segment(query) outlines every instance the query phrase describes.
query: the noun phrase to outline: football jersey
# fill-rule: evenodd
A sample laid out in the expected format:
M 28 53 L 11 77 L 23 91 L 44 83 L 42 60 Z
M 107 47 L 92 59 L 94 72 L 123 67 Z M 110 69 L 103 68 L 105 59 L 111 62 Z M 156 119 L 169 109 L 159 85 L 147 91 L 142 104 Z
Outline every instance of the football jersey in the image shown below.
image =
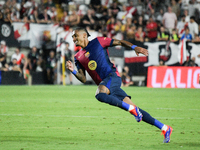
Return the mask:
M 86 70 L 92 78 L 97 85 L 111 73 L 115 72 L 118 76 L 120 76 L 115 66 L 110 61 L 108 52 L 107 47 L 112 46 L 113 41 L 114 40 L 109 38 L 103 37 L 97 37 L 88 43 L 88 44 L 85 48 L 81 50 L 74 56 L 75 58 L 75 65 L 76 65 L 78 70 L 81 69 L 85 71 Z
M 14 53 L 11 58 L 11 60 L 15 58 L 16 60 L 17 58 L 17 65 L 21 65 L 22 61 L 22 59 L 26 58 L 25 57 L 23 53 L 18 54 L 18 55 L 15 53 Z

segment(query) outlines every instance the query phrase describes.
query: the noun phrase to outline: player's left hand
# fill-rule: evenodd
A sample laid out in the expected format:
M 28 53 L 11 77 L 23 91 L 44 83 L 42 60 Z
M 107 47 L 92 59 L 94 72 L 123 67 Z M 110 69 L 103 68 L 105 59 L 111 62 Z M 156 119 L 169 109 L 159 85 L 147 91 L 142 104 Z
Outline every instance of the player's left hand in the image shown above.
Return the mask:
M 148 56 L 148 50 L 144 48 L 140 47 L 136 47 L 135 50 L 137 56 L 139 56 L 139 53 L 144 54 L 146 56 Z

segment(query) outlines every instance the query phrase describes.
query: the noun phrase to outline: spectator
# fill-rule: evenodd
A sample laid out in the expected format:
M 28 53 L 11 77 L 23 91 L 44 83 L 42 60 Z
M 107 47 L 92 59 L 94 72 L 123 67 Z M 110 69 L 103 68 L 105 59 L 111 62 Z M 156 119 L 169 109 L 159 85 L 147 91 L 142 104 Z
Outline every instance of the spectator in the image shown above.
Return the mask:
M 177 4 L 176 0 L 173 0 L 171 1 L 172 5 L 172 12 L 174 12 L 175 13 L 178 18 L 180 14 L 180 9 L 179 4 Z
M 30 72 L 32 71 L 35 72 L 37 67 L 37 63 L 39 59 L 39 54 L 37 52 L 37 48 L 34 46 L 31 51 L 28 55 L 28 63 L 27 61 L 28 65 L 27 63 L 28 66 L 27 67 Z
M 126 27 L 126 32 L 125 39 L 129 41 L 131 41 L 135 40 L 136 26 L 133 24 L 131 25 L 127 28 Z M 132 43 L 133 43 L 133 42 L 132 41 Z
M 173 42 L 177 42 L 179 40 L 178 35 L 176 32 L 176 29 L 174 29 L 173 28 L 172 33 L 170 36 L 170 41 Z
M 163 9 L 160 9 L 160 10 L 157 16 L 156 21 L 160 21 L 158 22 L 162 23 L 164 13 Z
M 182 21 L 179 21 L 177 25 L 177 29 L 179 37 L 180 37 L 184 34 L 186 26 L 187 27 L 188 27 L 188 23 L 186 23 L 185 19 L 185 15 L 182 15 L 181 20 Z
M 63 15 L 61 19 L 61 23 L 63 24 L 67 24 L 69 19 L 67 11 L 65 11 L 64 10 Z
M 55 56 L 55 52 L 54 51 L 50 51 L 49 55 L 47 59 L 46 67 L 47 71 L 47 75 L 48 83 L 50 84 L 54 84 L 55 80 L 56 82 L 57 75 L 57 71 L 56 73 L 57 69 L 57 61 Z
M 146 30 L 148 34 L 147 37 L 148 37 L 150 42 L 155 42 L 157 38 L 157 23 L 155 22 L 154 21 L 152 17 L 150 15 L 149 21 L 146 26 Z
M 17 60 L 16 64 L 19 65 L 20 68 L 24 68 L 22 69 L 25 70 L 27 66 L 27 60 L 26 56 L 22 53 L 20 52 L 20 48 L 16 48 L 15 51 L 15 53 L 11 56 L 11 60 L 16 59 Z
M 9 64 L 5 64 L 5 68 L 4 66 L 3 71 L 19 71 L 20 73 L 20 75 L 22 75 L 22 71 L 20 67 L 17 63 L 17 59 L 15 58 L 13 58 Z
M 44 9 L 43 13 L 38 16 L 39 22 L 42 23 L 50 23 L 51 22 L 51 18 L 47 13 L 47 9 Z
M 51 7 L 50 8 L 47 12 L 47 13 L 51 18 L 52 21 L 56 23 L 57 21 L 58 23 L 57 10 L 56 12 L 56 7 L 53 6 Z
M 161 59 L 159 61 L 159 65 L 157 66 L 161 67 L 166 66 L 168 65 L 165 65 L 165 61 Z
M 45 0 L 40 0 L 40 3 L 39 3 L 37 8 L 38 14 L 42 14 L 45 8 Z
M 190 0 L 189 4 L 188 9 L 189 16 L 194 16 L 195 14 L 196 9 L 197 10 L 197 12 L 199 7 L 196 7 L 197 3 L 196 4 L 196 0 Z M 197 1 L 198 3 L 198 0 Z
M 137 6 L 136 7 L 137 13 L 138 15 L 142 15 L 143 11 L 145 10 L 145 6 L 143 2 L 140 0 L 138 0 Z
M 129 86 L 134 84 L 134 82 L 132 80 L 130 75 L 129 74 L 129 67 L 127 66 L 125 66 L 122 71 L 122 78 L 121 76 L 122 80 L 122 86 L 128 87 Z
M 191 36 L 192 34 L 192 39 L 195 39 L 198 35 L 199 32 L 198 25 L 195 21 L 195 19 L 193 15 L 191 18 L 190 16 L 190 21 L 188 25 L 188 26 L 190 30 Z
M 134 5 L 133 1 L 131 0 L 129 0 L 129 4 L 126 8 L 127 12 L 133 16 L 136 16 L 137 12 L 137 10 L 135 6 Z
M 1 42 L 0 51 L 0 68 L 5 66 L 6 62 L 7 54 L 9 49 L 8 48 L 6 45 L 6 42 L 2 40 Z
M 175 28 L 177 23 L 177 19 L 176 14 L 172 12 L 172 10 L 171 6 L 168 6 L 168 12 L 164 13 L 163 19 L 162 22 L 165 28 L 168 29 L 169 32 L 172 33 L 172 29 L 174 29 Z
M 196 38 L 191 41 L 194 42 L 200 42 L 200 24 L 198 25 L 199 31 L 198 36 L 196 36 Z
M 165 29 L 163 25 L 162 27 L 161 25 L 160 30 L 157 36 L 157 40 L 160 41 L 168 41 L 169 35 L 169 33 L 165 31 Z
M 133 18 L 131 14 L 128 14 L 126 17 L 126 24 L 125 22 L 126 30 L 127 30 L 133 25 L 133 21 L 132 23 L 133 19 Z
M 191 41 L 192 39 L 192 35 L 190 33 L 190 29 L 187 27 L 186 26 L 185 33 L 182 35 L 181 40 L 186 39 L 187 41 Z
M 139 26 L 142 27 L 143 31 L 145 27 L 145 21 L 143 20 L 143 16 L 139 16 L 138 20 L 139 21 L 135 24 L 138 29 Z
M 181 5 L 181 10 L 182 12 L 186 9 L 188 9 L 189 3 L 190 0 L 179 0 L 179 4 Z M 181 13 L 181 14 L 182 14 L 183 13 Z
M 8 7 L 4 9 L 3 16 L 4 22 L 12 23 L 11 16 L 11 12 L 9 8 Z
M 116 19 L 113 17 L 111 17 L 107 22 L 107 27 L 108 35 L 107 36 L 111 38 L 113 38 L 113 37 L 115 34 L 115 29 Z
M 65 48 L 64 52 L 65 58 L 65 62 L 69 60 L 72 62 L 73 62 L 73 54 L 72 50 L 69 49 L 69 44 L 67 41 L 65 44 L 64 50 Z M 73 79 L 72 76 L 71 72 L 65 67 L 65 70 L 66 72 L 69 76 L 70 84 L 73 84 L 72 79 Z M 60 77 L 61 81 L 60 84 L 63 84 L 62 69 L 62 64 L 61 62 L 60 70 L 61 76 Z
M 151 16 L 153 19 L 154 20 L 156 20 L 156 16 L 155 11 L 154 9 L 151 9 L 149 16 Z M 147 19 L 149 20 L 150 17 Z
M 144 42 L 145 34 L 145 33 L 142 28 L 142 26 L 138 26 L 137 31 L 135 34 L 135 40 L 140 42 Z
M 38 13 L 36 9 L 35 11 L 34 9 L 33 14 L 32 13 L 29 17 L 30 22 L 35 23 L 39 23 Z
M 188 9 L 185 9 L 184 12 L 185 17 L 185 21 L 188 22 L 190 21 L 190 17 L 188 11 Z
M 101 3 L 102 7 L 107 9 L 112 5 L 113 1 L 114 0 L 101 0 Z
M 118 13 L 121 9 L 118 7 L 117 2 L 113 2 L 112 6 L 110 8 L 112 14 L 115 19 Z
M 33 0 L 30 0 L 26 1 L 26 2 L 23 6 L 25 10 L 24 15 L 28 17 L 29 19 L 31 14 L 32 15 L 34 10 L 38 7 L 37 3 Z
M 117 20 L 115 26 L 114 25 L 115 33 L 119 32 L 117 33 L 124 33 L 126 28 L 127 27 L 123 24 L 122 23 L 120 20 Z
M 109 19 L 108 13 L 106 8 L 105 10 L 104 8 L 104 10 L 101 17 L 99 19 L 99 23 L 102 27 L 103 28 Z
M 186 60 L 186 63 L 185 61 L 184 66 L 197 67 L 198 66 L 195 62 L 196 58 L 195 60 L 195 57 L 191 57 L 193 58 Z M 197 57 L 198 57 L 198 56 L 197 55 Z
M 91 0 L 90 3 L 90 7 L 95 10 L 96 10 L 97 13 L 101 13 L 100 12 L 102 6 L 101 5 L 101 0 Z
M 20 7 L 21 7 L 20 12 L 20 19 L 24 19 L 23 18 L 26 14 L 25 15 L 26 10 L 25 6 L 24 8 L 25 0 L 22 0 Z
M 77 13 L 76 10 L 73 10 L 71 15 L 69 16 L 68 20 L 68 24 L 71 26 L 78 26 L 80 23 L 80 17 Z
M 21 7 L 19 3 L 16 2 L 16 0 L 13 0 L 12 3 L 11 7 L 12 5 L 11 13 L 11 20 L 16 22 L 20 21 L 20 15 L 19 11 Z
M 81 23 L 83 27 L 89 26 L 92 30 L 98 29 L 96 28 L 97 26 L 96 21 L 97 23 L 98 19 L 95 15 L 95 11 L 93 9 L 89 9 L 87 12 L 87 13 L 82 19 Z
M 123 21 L 124 25 L 126 22 L 126 16 L 129 14 L 126 9 L 126 5 L 123 5 L 122 7 L 122 11 L 121 9 L 117 14 L 117 19 L 121 21 Z

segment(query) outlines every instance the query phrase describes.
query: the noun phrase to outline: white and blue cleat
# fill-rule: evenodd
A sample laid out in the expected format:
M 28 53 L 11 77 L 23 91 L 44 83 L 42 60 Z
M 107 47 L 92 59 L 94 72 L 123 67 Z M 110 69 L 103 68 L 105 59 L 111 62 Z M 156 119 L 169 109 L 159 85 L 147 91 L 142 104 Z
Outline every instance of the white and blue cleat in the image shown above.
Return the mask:
M 163 130 L 162 133 L 164 135 L 164 139 L 163 143 L 169 143 L 170 141 L 171 134 L 173 130 L 173 128 L 169 126 L 168 127 L 166 131 Z
M 134 106 L 134 109 L 130 110 L 129 112 L 133 115 L 134 115 L 135 118 L 137 122 L 138 122 L 142 121 L 142 117 L 143 117 L 142 113 L 140 112 L 138 107 Z

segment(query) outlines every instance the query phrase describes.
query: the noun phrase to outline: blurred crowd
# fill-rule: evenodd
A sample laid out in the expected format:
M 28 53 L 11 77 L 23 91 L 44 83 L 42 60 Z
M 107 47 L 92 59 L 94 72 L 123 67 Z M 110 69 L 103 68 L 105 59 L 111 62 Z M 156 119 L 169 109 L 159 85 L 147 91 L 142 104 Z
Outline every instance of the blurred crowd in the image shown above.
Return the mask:
M 84 27 L 90 30 L 96 31 L 103 36 L 131 41 L 143 42 L 148 41 L 153 42 L 157 41 L 178 42 L 182 39 L 193 42 L 200 42 L 200 0 L 123 0 L 0 0 L 0 20 L 11 22 L 40 23 L 59 23 L 66 31 L 73 27 L 78 26 Z M 36 55 L 37 51 L 36 47 L 33 47 L 32 50 L 25 60 L 27 60 L 23 67 L 30 69 L 36 69 L 43 70 L 46 63 L 46 68 L 50 65 L 47 62 L 52 59 L 56 57 L 55 51 L 47 54 L 48 56 L 44 61 L 42 57 Z M 3 61 L 6 55 L 6 50 L 1 49 L 1 57 L 0 59 L 1 65 L 8 69 Z M 14 60 L 10 59 L 13 64 L 18 63 Z M 34 57 L 36 60 L 30 60 L 30 57 Z M 34 65 L 30 65 L 31 61 L 36 63 Z M 5 45 L 4 40 L 1 45 Z M 49 80 L 52 75 L 48 75 Z M 56 71 L 52 70 L 50 74 Z M 188 60 L 192 62 L 196 60 Z M 72 50 L 71 54 L 75 53 Z M 189 63 L 185 65 L 192 65 Z M 55 66 L 50 68 L 57 67 Z
M 58 23 L 67 30 L 71 27 L 80 26 L 88 28 L 97 31 L 103 35 L 113 38 L 134 39 L 141 42 L 148 41 L 165 40 L 176 41 L 180 38 L 185 38 L 194 42 L 200 41 L 199 35 L 200 11 L 200 0 L 167 0 L 163 1 L 159 0 L 54 0 L 4 0 L 0 0 L 0 19 L 5 19 L 3 20 L 13 22 L 46 23 Z M 184 32 L 189 29 L 190 37 Z

